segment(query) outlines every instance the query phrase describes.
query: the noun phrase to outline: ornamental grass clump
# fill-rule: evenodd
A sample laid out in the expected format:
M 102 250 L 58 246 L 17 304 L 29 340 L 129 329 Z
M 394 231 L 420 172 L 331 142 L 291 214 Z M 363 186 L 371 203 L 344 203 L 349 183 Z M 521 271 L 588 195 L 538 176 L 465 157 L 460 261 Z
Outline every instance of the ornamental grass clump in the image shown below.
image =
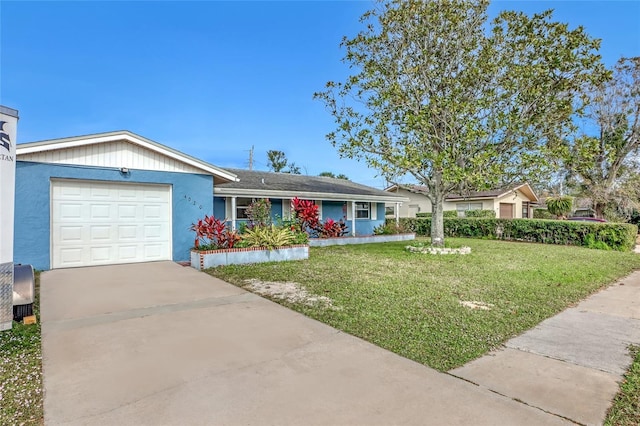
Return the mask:
M 289 246 L 295 244 L 297 238 L 292 230 L 285 228 L 279 228 L 274 225 L 269 226 L 257 226 L 246 230 L 245 234 L 242 235 L 242 241 L 246 243 L 248 247 L 259 247 L 269 249 L 275 249 L 279 247 Z

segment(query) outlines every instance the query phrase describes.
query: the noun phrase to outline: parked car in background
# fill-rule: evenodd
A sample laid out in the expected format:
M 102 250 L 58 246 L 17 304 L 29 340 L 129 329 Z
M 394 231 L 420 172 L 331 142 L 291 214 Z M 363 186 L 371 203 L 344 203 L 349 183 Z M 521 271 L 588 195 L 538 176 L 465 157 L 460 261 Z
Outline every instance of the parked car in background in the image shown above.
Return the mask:
M 575 216 L 570 218 L 567 220 L 574 221 L 584 221 L 595 222 L 599 222 L 603 223 L 608 221 L 606 220 L 593 217 L 585 217 Z

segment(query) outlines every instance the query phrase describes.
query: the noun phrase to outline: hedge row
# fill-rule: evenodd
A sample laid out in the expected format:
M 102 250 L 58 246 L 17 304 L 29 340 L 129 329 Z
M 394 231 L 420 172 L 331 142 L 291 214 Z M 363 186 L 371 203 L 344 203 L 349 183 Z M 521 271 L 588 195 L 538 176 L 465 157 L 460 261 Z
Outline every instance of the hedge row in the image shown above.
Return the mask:
M 465 217 L 472 217 L 479 218 L 477 217 L 488 218 L 495 218 L 496 214 L 494 210 L 469 210 L 465 212 Z M 443 212 L 443 217 L 450 217 L 454 218 L 459 216 L 457 210 L 447 210 Z M 422 212 L 420 213 L 416 213 L 416 217 L 421 218 L 432 218 L 432 212 Z
M 604 223 L 552 220 L 523 219 L 471 218 L 452 218 L 444 217 L 444 231 L 446 237 L 465 237 L 512 240 L 550 244 L 573 245 L 601 249 L 611 249 L 625 251 L 633 249 L 638 229 L 636 225 L 617 223 Z M 400 224 L 406 229 L 419 235 L 430 235 L 431 223 L 431 218 L 400 218 Z
M 469 210 L 465 212 L 465 217 L 470 218 L 495 218 L 497 213 L 493 210 Z
M 443 216 L 446 217 L 458 217 L 457 215 L 457 211 L 455 210 L 446 210 L 448 211 L 443 211 Z M 433 213 L 429 212 L 418 212 L 420 213 L 416 213 L 416 217 L 421 218 L 431 218 Z

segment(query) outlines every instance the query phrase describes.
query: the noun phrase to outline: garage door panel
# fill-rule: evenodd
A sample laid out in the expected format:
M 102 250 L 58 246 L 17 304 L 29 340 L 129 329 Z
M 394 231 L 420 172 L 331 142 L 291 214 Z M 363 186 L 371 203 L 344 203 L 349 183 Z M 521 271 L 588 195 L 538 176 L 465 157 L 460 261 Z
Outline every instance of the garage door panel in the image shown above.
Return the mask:
M 133 240 L 138 239 L 138 227 L 134 225 L 119 225 L 117 229 L 118 229 L 118 239 L 122 241 Z
M 122 245 L 118 247 L 119 253 L 118 258 L 125 262 L 134 260 L 139 257 L 138 250 L 139 252 L 137 245 Z
M 162 256 L 162 245 L 160 244 L 145 244 L 143 249 L 145 257 L 147 257 L 151 259 L 156 259 L 160 260 Z
M 62 221 L 70 221 L 75 222 L 83 219 L 83 205 L 78 203 L 62 202 L 59 206 L 59 208 L 56 215 L 54 215 L 54 220 L 56 219 Z
M 110 242 L 114 239 L 113 232 L 112 233 L 113 225 L 89 225 L 90 235 L 90 241 L 93 242 L 105 241 Z
M 144 205 L 143 208 L 143 219 L 146 220 L 161 220 L 162 216 L 161 211 L 163 210 L 161 205 Z
M 108 182 L 52 181 L 52 221 L 51 225 L 52 249 L 52 268 L 138 262 L 171 259 L 171 240 L 170 187 L 165 185 L 129 184 Z
M 73 244 L 77 244 L 77 243 L 82 241 L 82 236 L 83 226 L 73 226 L 68 225 L 64 226 L 59 226 L 59 240 L 62 242 L 68 242 Z
M 144 240 L 149 240 L 153 239 L 155 240 L 163 238 L 162 226 L 158 224 L 159 225 L 145 225 L 143 226 L 143 230 Z
M 59 199 L 68 200 L 79 199 L 83 198 L 82 193 L 84 188 L 81 186 L 76 186 L 72 187 L 68 186 L 66 187 L 62 187 L 54 188 L 54 196 Z
M 113 260 L 114 256 L 113 255 L 111 246 L 91 246 L 89 249 L 90 257 L 90 261 L 92 264 L 101 263 L 107 263 Z
M 137 204 L 118 204 L 118 221 L 133 221 L 137 220 L 138 208 Z
M 67 267 L 82 266 L 84 262 L 83 261 L 83 249 L 79 248 L 61 248 L 56 254 L 58 258 L 54 257 L 54 261 L 57 261 L 61 267 Z
M 111 219 L 111 205 L 107 204 L 91 204 L 89 208 L 90 213 L 89 216 L 89 220 L 92 222 L 97 220 L 102 221 Z
M 111 190 L 107 187 L 102 185 L 98 186 L 92 184 L 89 190 L 90 199 L 99 201 L 100 200 L 111 200 L 113 196 Z
M 169 200 L 167 194 L 160 193 L 156 191 L 151 191 L 142 189 L 142 198 L 144 201 L 161 202 L 167 203 Z
M 139 198 L 138 190 L 134 188 L 123 188 L 117 190 L 117 199 L 121 201 L 127 201 L 138 200 Z

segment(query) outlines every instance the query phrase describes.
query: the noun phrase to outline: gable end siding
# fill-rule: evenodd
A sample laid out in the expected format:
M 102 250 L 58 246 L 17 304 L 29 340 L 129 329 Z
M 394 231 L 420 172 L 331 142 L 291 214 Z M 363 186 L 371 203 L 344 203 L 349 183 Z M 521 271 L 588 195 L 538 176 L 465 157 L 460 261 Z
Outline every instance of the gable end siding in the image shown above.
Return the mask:
M 126 141 L 116 141 L 107 143 L 96 144 L 24 154 L 20 154 L 18 160 L 27 161 L 58 164 L 64 164 L 119 168 L 124 167 L 131 169 L 162 171 L 184 173 L 203 173 L 202 170 L 164 155 Z

